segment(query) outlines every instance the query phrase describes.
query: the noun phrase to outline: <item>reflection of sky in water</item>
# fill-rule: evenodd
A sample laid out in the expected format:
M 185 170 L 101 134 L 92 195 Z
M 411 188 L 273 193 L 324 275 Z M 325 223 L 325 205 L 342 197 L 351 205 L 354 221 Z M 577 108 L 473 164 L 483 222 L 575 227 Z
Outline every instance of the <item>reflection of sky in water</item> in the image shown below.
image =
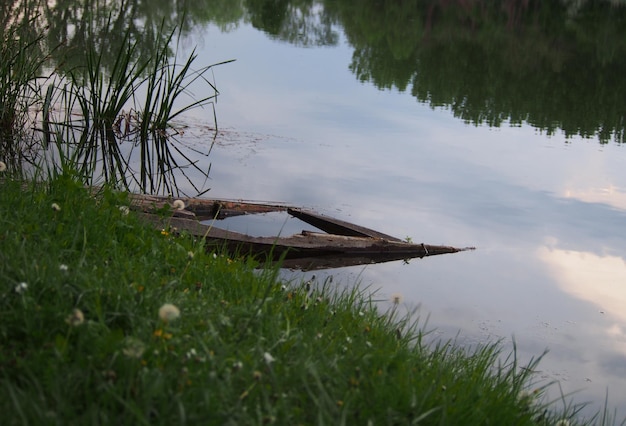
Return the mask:
M 424 259 L 328 272 L 347 282 L 357 279 L 379 291 L 380 298 L 401 292 L 408 306 L 421 305 L 421 313 L 441 338 L 458 338 L 459 342 L 472 344 L 515 337 L 523 362 L 550 350 L 540 365 L 541 377 L 561 380 L 565 392 L 579 391 L 577 401 L 593 400 L 597 410 L 608 386 L 612 405 L 625 405 L 626 376 L 626 270 L 623 254 L 626 247 L 626 185 L 622 178 L 626 165 L 626 153 L 621 146 L 577 139 L 567 143 L 562 136 L 546 137 L 528 126 L 494 129 L 464 125 L 448 112 L 419 105 L 411 95 L 381 91 L 358 82 L 348 69 L 351 52 L 345 44 L 338 48 L 300 49 L 269 40 L 246 26 L 225 36 L 210 27 L 200 43 L 198 66 L 233 58 L 238 61 L 215 69 L 216 83 L 222 93 L 217 104 L 218 122 L 224 133 L 211 154 L 211 190 L 206 196 L 280 201 L 303 206 L 402 238 L 409 236 L 417 242 L 477 247 L 477 251 Z M 204 124 L 203 111 L 197 110 L 195 119 Z

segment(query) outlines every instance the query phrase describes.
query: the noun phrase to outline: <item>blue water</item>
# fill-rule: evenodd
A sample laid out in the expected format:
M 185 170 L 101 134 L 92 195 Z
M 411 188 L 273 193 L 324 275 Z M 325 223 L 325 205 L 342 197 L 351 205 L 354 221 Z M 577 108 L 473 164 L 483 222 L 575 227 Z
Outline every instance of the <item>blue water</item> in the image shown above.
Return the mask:
M 335 286 L 352 285 L 356 280 L 375 291 L 383 310 L 392 294 L 401 293 L 407 312 L 417 307 L 422 321 L 427 316 L 433 339 L 454 339 L 468 346 L 502 339 L 506 352 L 515 338 L 521 364 L 549 350 L 540 365 L 537 379 L 558 380 L 564 393 L 573 393 L 574 401 L 591 403 L 584 413 L 589 415 L 601 408 L 608 388 L 610 407 L 617 407 L 620 418 L 626 416 L 626 216 L 626 148 L 615 144 L 600 145 L 596 140 L 543 135 L 530 126 L 492 128 L 467 125 L 442 108 L 434 110 L 404 92 L 380 90 L 357 81 L 348 68 L 352 51 L 344 40 L 332 48 L 300 48 L 270 40 L 262 33 L 244 24 L 227 34 L 209 26 L 187 45 L 198 45 L 198 66 L 236 58 L 236 62 L 214 69 L 215 81 L 221 93 L 217 106 L 220 133 L 209 157 L 198 156 L 199 162 L 211 167 L 208 197 L 279 201 L 308 208 L 416 242 L 478 247 L 476 251 L 372 266 L 315 272 L 318 280 L 333 274 Z M 188 128 L 182 142 L 197 149 L 207 148 L 213 112 L 198 109 L 184 119 Z M 553 387 L 549 397 L 558 398 L 559 387 Z

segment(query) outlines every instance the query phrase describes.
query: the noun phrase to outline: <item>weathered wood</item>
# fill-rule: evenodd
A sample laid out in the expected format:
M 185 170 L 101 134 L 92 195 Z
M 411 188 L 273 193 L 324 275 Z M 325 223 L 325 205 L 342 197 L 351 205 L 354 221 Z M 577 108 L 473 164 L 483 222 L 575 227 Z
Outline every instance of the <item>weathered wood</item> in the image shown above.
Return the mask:
M 184 232 L 197 237 L 204 238 L 209 243 L 240 255 L 252 255 L 262 262 L 283 259 L 284 267 L 310 270 L 315 269 L 376 263 L 452 253 L 467 250 L 472 248 L 459 249 L 454 247 L 417 244 L 379 238 L 338 235 L 306 231 L 289 237 L 254 237 L 239 233 L 200 223 L 196 221 L 178 217 L 162 218 L 152 214 L 140 213 L 142 218 L 156 227 L 166 229 L 179 233 Z
M 188 213 L 192 213 L 199 220 L 223 219 L 227 217 L 240 215 L 266 213 L 280 211 L 287 211 L 288 207 L 278 203 L 254 203 L 241 200 L 222 200 L 180 197 L 180 198 L 139 194 L 131 194 L 131 207 L 145 212 L 151 212 L 157 209 L 161 209 L 168 205 L 172 209 L 175 200 L 181 200 L 185 205 L 185 210 L 173 210 L 175 215 L 179 216 L 188 217 Z
M 344 221 L 327 216 L 307 211 L 297 208 L 287 208 L 289 214 L 319 229 L 331 234 L 362 237 L 381 238 L 391 241 L 401 241 L 400 239 L 365 227 L 360 226 Z
M 263 262 L 281 260 L 283 267 L 302 269 L 316 269 L 384 262 L 452 253 L 472 249 L 409 243 L 371 229 L 330 217 L 277 203 L 254 203 L 238 200 L 216 200 L 189 198 L 177 198 L 185 203 L 184 209 L 174 209 L 174 198 L 168 197 L 132 194 L 131 199 L 131 206 L 140 212 L 140 217 L 158 228 L 167 229 L 179 233 L 184 232 L 196 237 L 205 238 L 209 244 L 220 246 L 231 252 L 241 255 L 251 255 Z M 235 215 L 265 213 L 278 211 L 286 211 L 293 216 L 327 233 L 306 231 L 289 237 L 255 237 L 200 223 L 203 220 L 217 220 Z M 171 208 L 171 216 L 164 218 L 154 213 L 167 206 Z

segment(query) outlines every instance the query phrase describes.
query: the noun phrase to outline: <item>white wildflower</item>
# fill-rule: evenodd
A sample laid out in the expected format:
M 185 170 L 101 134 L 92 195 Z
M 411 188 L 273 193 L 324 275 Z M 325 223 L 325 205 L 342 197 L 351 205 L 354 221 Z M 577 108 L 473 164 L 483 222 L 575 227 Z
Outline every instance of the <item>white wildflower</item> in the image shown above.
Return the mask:
M 159 316 L 162 321 L 167 322 L 172 321 L 176 319 L 180 316 L 180 312 L 179 308 L 172 304 L 166 303 L 160 307 L 159 312 Z
M 173 202 L 172 207 L 176 210 L 184 210 L 185 208 L 185 204 L 183 200 L 178 199 Z
M 0 172 L 3 172 L 7 170 L 7 166 L 5 162 L 0 161 Z
M 80 325 L 84 323 L 84 316 L 83 312 L 79 309 L 75 308 L 72 312 L 71 314 L 66 317 L 65 322 L 70 325 L 75 327 Z
M 269 364 L 270 364 L 275 361 L 275 358 L 270 354 L 271 353 L 265 352 L 263 356 L 266 363 Z
M 52 203 L 51 207 L 54 211 L 58 211 L 57 212 L 61 210 L 61 209 L 60 205 L 56 203 Z
M 16 285 L 14 289 L 16 293 L 21 294 L 23 294 L 28 288 L 28 284 L 25 282 L 20 282 L 20 283 Z
M 68 267 L 66 264 L 60 264 L 59 266 L 59 270 L 63 272 L 67 272 L 69 268 Z
M 125 216 L 129 214 L 129 207 L 127 206 L 119 206 L 119 210 L 121 213 L 121 214 Z
M 193 251 L 188 251 L 187 256 L 189 260 L 190 258 L 190 260 L 194 258 L 194 254 L 195 255 Z
M 555 426 L 570 426 L 570 424 L 569 420 L 565 419 L 558 420 Z
M 121 352 L 126 356 L 130 358 L 141 358 L 145 350 L 145 344 L 139 339 L 131 336 L 124 338 L 124 347 Z

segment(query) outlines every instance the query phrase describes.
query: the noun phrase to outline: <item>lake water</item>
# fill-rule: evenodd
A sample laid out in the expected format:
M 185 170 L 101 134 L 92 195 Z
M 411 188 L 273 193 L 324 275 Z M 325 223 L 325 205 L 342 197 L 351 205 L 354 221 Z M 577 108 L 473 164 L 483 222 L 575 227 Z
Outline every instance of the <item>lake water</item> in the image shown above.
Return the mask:
M 217 107 L 220 135 L 211 153 L 210 197 L 281 201 L 303 206 L 402 238 L 409 236 L 415 242 L 477 247 L 476 251 L 410 261 L 316 272 L 319 282 L 329 275 L 348 285 L 357 281 L 378 290 L 375 297 L 384 300 L 399 292 L 408 310 L 418 306 L 421 318 L 428 316 L 428 327 L 436 329 L 433 336 L 469 345 L 502 339 L 508 351 L 514 338 L 523 363 L 549 349 L 540 366 L 539 378 L 559 380 L 564 393 L 574 392 L 575 401 L 592 401 L 588 414 L 600 408 L 608 388 L 610 404 L 626 416 L 626 229 L 626 147 L 614 142 L 601 144 L 596 140 L 556 133 L 550 137 L 528 124 L 512 127 L 506 123 L 497 128 L 466 124 L 444 107 L 433 108 L 396 89 L 380 90 L 370 83 L 360 83 L 349 68 L 354 50 L 342 34 L 334 47 L 299 47 L 272 39 L 250 25 L 242 24 L 226 34 L 210 24 L 194 38 L 203 65 L 234 58 L 236 62 L 215 69 L 215 80 L 221 92 Z M 198 111 L 195 123 L 203 121 Z
M 622 26 L 598 23 L 592 51 L 577 52 L 569 37 L 587 26 L 574 5 L 548 12 L 536 5 L 537 18 L 528 17 L 527 2 L 509 2 L 501 25 L 485 38 L 498 41 L 480 51 L 473 41 L 475 18 L 459 18 L 469 32 L 458 35 L 438 30 L 463 12 L 441 6 L 438 22 L 426 8 L 420 19 L 364 2 L 360 10 L 348 2 L 274 2 L 285 7 L 277 11 L 259 1 L 242 2 L 231 19 L 198 19 L 181 41 L 181 56 L 196 48 L 195 68 L 230 59 L 237 61 L 214 68 L 215 82 L 221 93 L 217 105 L 219 134 L 209 156 L 213 119 L 211 109 L 195 110 L 180 120 L 186 131 L 179 139 L 205 169 L 211 166 L 206 197 L 277 201 L 304 207 L 415 242 L 476 247 L 474 251 L 399 262 L 314 272 L 319 282 L 332 274 L 335 285 L 368 285 L 385 310 L 392 294 L 401 294 L 406 311 L 417 309 L 434 339 L 453 339 L 466 346 L 501 340 L 507 352 L 515 339 L 521 363 L 550 350 L 539 365 L 538 380 L 559 380 L 562 390 L 579 402 L 590 401 L 586 415 L 601 409 L 607 391 L 620 419 L 626 417 L 626 147 L 614 140 L 624 136 L 624 59 Z M 566 32 L 543 45 L 542 30 L 518 22 L 567 21 Z M 311 273 L 284 271 L 287 278 L 310 278 Z M 598 14 L 618 14 L 604 3 Z M 253 232 L 246 224 L 232 222 L 229 226 Z M 333 12 L 333 24 L 324 18 L 325 8 Z M 206 89 L 200 84 L 192 88 L 196 96 Z M 551 388 L 550 397 L 558 398 L 558 387 Z M 207 15 L 216 15 L 207 4 Z M 586 67 L 592 55 L 595 65 Z

